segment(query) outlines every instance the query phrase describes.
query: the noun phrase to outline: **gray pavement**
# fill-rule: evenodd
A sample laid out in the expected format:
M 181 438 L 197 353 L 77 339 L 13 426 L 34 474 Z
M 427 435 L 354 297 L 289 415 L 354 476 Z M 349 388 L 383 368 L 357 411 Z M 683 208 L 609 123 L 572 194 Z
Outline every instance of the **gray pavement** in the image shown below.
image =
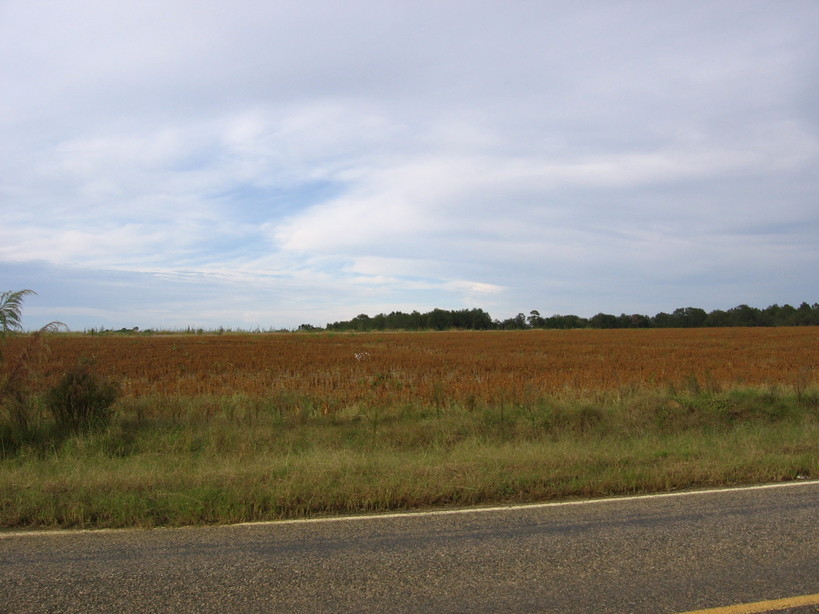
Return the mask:
M 223 527 L 1 536 L 0 541 L 0 612 L 596 612 L 670 613 L 747 602 L 819 593 L 819 481 L 774 488 L 724 491 L 437 515 L 417 515 Z

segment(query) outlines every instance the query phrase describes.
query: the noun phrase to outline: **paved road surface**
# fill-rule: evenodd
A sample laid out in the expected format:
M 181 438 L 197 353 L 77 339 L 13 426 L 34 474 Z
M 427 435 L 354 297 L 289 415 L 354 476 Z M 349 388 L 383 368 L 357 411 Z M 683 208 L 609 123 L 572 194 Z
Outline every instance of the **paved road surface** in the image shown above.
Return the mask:
M 593 612 L 671 613 L 745 602 L 819 593 L 819 482 L 802 482 L 777 487 L 461 513 L 223 527 L 1 536 L 0 541 L 0 612 L 21 612 Z

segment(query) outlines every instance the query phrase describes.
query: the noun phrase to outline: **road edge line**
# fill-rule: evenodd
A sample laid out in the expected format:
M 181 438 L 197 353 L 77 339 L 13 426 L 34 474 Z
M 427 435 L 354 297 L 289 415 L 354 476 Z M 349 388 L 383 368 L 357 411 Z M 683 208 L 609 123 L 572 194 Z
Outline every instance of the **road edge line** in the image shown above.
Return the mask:
M 727 487 L 646 494 L 574 500 L 461 508 L 453 509 L 394 512 L 353 515 L 256 521 L 211 525 L 191 525 L 176 527 L 171 527 L 80 529 L 74 530 L 70 529 L 19 531 L 0 532 L 0 540 L 16 537 L 53 536 L 134 531 L 151 531 L 219 528 L 258 527 L 272 525 L 306 524 L 405 518 L 470 514 L 543 509 L 554 507 L 592 505 L 640 500 L 739 492 L 780 488 L 814 486 L 819 484 L 819 480 L 812 479 L 736 487 Z

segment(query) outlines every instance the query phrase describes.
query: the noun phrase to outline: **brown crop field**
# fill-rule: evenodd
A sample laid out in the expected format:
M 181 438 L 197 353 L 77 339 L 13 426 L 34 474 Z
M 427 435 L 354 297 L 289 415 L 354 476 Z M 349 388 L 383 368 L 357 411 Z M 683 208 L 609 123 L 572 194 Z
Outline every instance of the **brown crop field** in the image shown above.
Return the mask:
M 394 401 L 436 402 L 443 393 L 452 402 L 477 401 L 489 402 L 523 394 L 573 395 L 630 389 L 676 386 L 696 379 L 702 386 L 806 386 L 815 380 L 819 358 L 819 327 L 787 328 L 752 328 L 458 332 L 187 335 L 125 336 L 66 335 L 53 337 L 49 343 L 50 352 L 40 370 L 49 382 L 81 360 L 93 361 L 95 371 L 120 381 L 126 396 L 161 395 L 270 395 L 282 392 L 295 393 L 323 402 L 326 410 L 357 402 L 378 390 Z

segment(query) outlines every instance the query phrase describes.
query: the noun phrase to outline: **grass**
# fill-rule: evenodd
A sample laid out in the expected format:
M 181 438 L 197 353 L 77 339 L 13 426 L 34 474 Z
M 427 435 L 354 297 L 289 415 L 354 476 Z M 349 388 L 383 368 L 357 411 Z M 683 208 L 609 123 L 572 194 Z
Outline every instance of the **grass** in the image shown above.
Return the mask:
M 628 387 L 598 392 L 548 395 L 525 391 L 490 401 L 451 399 L 439 390 L 429 402 L 414 402 L 388 392 L 388 385 L 373 388 L 375 393 L 329 411 L 321 398 L 299 393 L 124 397 L 115 405 L 112 421 L 104 428 L 82 433 L 52 425 L 35 401 L 31 424 L 24 432 L 8 420 L 0 424 L 0 528 L 50 528 L 145 527 L 237 522 L 449 506 L 540 501 L 549 499 L 656 492 L 693 487 L 753 483 L 819 477 L 819 391 L 810 385 L 723 388 L 690 379 L 664 389 Z

